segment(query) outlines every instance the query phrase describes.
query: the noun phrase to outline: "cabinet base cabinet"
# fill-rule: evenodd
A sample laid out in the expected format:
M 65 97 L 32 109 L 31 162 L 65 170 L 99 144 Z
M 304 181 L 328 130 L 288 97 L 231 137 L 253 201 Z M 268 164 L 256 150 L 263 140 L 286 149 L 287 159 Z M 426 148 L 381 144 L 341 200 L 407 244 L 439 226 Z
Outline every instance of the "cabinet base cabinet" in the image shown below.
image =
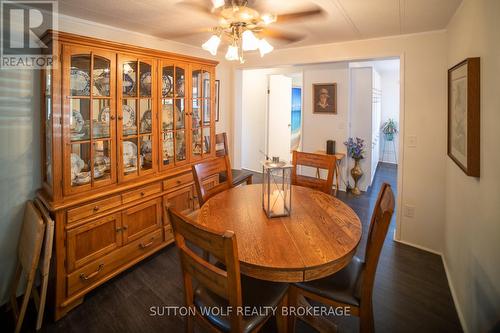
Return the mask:
M 187 171 L 166 179 L 162 179 L 119 193 L 114 193 L 53 212 L 56 220 L 56 264 L 54 268 L 56 288 L 55 303 L 55 320 L 60 319 L 72 309 L 82 303 L 86 294 L 110 279 L 161 249 L 174 242 L 173 230 L 167 215 L 167 208 L 174 208 L 187 214 L 192 213 L 198 206 L 191 172 Z

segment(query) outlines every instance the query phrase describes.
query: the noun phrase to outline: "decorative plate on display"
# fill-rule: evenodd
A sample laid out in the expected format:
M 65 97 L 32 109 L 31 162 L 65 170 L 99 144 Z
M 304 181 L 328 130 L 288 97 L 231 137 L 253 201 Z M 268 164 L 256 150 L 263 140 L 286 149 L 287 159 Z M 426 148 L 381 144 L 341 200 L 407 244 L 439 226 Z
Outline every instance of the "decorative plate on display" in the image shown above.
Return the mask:
M 122 86 L 123 94 L 128 95 L 129 95 L 133 92 L 135 85 L 134 79 L 129 75 L 126 73 L 124 73 L 123 76 L 122 82 Z
M 152 79 L 151 74 L 150 72 L 146 72 L 142 74 L 140 80 L 141 96 L 150 96 L 151 94 L 151 87 Z
M 130 141 L 123 141 L 123 162 L 125 167 L 132 167 L 136 168 L 137 166 L 137 148 L 136 144 Z
M 128 105 L 124 104 L 122 107 L 123 117 L 123 127 L 125 128 L 129 128 L 135 125 L 136 121 L 135 116 L 135 112 L 133 108 Z
M 71 179 L 75 179 L 78 175 L 85 165 L 84 161 L 80 158 L 80 156 L 74 153 L 71 153 L 70 160 L 71 158 Z
M 146 110 L 142 116 L 140 123 L 140 132 L 143 133 L 150 133 L 152 130 L 152 114 L 151 110 Z
M 110 158 L 106 156 L 97 156 L 94 161 L 94 178 L 99 178 L 103 176 L 110 168 Z
M 80 134 L 82 131 L 85 124 L 85 122 L 83 117 L 81 113 L 77 110 L 72 109 L 72 113 L 71 116 L 70 129 L 72 133 Z
M 99 76 L 95 77 L 94 78 L 94 89 L 93 91 L 94 95 L 101 96 L 109 96 L 110 90 L 110 81 L 109 70 L 105 71 L 103 71 Z
M 163 145 L 162 143 L 163 149 L 162 148 L 163 155 L 163 159 L 167 159 L 173 156 L 173 152 L 174 148 L 173 145 L 173 141 L 169 140 L 167 141 L 163 141 Z
M 169 75 L 163 75 L 162 78 L 162 94 L 163 96 L 167 96 L 171 95 L 172 87 L 172 82 L 173 80 L 171 76 Z
M 104 107 L 99 111 L 98 118 L 99 122 L 109 122 L 110 118 L 110 108 L 108 107 Z
M 72 180 L 72 183 L 77 185 L 81 185 L 85 184 L 90 183 L 90 172 L 88 171 L 86 172 L 82 172 L 77 175 L 77 177 Z
M 163 113 L 162 128 L 164 131 L 173 129 L 173 109 L 172 104 L 164 104 L 162 109 Z M 177 109 L 176 105 L 175 108 Z
M 71 94 L 77 96 L 88 96 L 90 93 L 90 76 L 84 71 L 72 67 L 70 74 L 70 86 Z
M 177 96 L 184 96 L 184 80 L 183 78 L 179 78 L 177 81 L 176 86 L 176 90 Z
M 143 157 L 144 161 L 149 162 L 149 163 L 152 162 L 152 144 L 151 140 L 145 140 L 141 142 L 140 152 Z

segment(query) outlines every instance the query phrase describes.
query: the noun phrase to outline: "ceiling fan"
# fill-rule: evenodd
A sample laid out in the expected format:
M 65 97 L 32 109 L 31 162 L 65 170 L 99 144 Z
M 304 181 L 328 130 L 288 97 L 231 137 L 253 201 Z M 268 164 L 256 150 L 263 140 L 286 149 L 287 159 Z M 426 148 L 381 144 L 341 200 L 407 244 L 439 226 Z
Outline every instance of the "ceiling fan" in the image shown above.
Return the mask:
M 269 12 L 264 9 L 260 0 L 204 0 L 201 2 L 194 2 L 191 0 L 186 0 L 179 3 L 181 5 L 188 6 L 197 11 L 211 16 L 217 19 L 218 25 L 204 31 L 209 31 L 213 34 L 201 47 L 215 56 L 223 38 L 228 41 L 228 47 L 225 58 L 230 61 L 239 61 L 244 64 L 244 59 L 243 52 L 250 51 L 259 50 L 261 57 L 268 53 L 272 52 L 274 48 L 266 39 L 267 38 L 283 40 L 289 43 L 298 41 L 304 38 L 304 36 L 290 33 L 286 33 L 270 28 L 269 26 L 276 23 L 288 22 L 305 18 L 320 15 L 324 13 L 322 9 L 316 6 L 310 8 L 304 11 L 291 13 L 279 14 Z

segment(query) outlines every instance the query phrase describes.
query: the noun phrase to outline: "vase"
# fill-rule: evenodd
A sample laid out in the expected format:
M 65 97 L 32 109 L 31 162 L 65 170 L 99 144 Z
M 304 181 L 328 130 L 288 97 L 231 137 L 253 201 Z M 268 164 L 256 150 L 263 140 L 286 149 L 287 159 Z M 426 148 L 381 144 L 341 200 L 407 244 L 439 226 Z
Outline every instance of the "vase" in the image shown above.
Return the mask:
M 393 141 L 394 137 L 394 134 L 392 133 L 385 133 L 385 137 L 386 141 Z
M 355 182 L 354 187 L 351 192 L 355 195 L 359 195 L 362 193 L 361 192 L 358 187 L 358 182 L 361 177 L 362 177 L 363 173 L 363 172 L 360 166 L 360 158 L 355 158 L 355 164 L 353 168 L 351 170 L 351 175 Z

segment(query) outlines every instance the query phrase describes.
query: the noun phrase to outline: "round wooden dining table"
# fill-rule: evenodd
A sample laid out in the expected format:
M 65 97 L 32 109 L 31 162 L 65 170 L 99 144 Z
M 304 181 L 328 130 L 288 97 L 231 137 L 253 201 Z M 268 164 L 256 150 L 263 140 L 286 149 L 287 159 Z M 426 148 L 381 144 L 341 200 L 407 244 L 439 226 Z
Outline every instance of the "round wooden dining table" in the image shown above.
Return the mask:
M 220 232 L 231 230 L 236 234 L 241 273 L 260 279 L 279 282 L 297 282 L 314 280 L 333 274 L 347 265 L 355 253 L 361 237 L 362 231 L 360 219 L 352 209 L 336 198 L 325 193 L 304 187 L 292 186 L 292 209 L 289 217 L 268 218 L 262 207 L 262 185 L 255 184 L 232 188 L 216 195 L 208 200 L 201 208 L 197 222 L 207 228 Z

